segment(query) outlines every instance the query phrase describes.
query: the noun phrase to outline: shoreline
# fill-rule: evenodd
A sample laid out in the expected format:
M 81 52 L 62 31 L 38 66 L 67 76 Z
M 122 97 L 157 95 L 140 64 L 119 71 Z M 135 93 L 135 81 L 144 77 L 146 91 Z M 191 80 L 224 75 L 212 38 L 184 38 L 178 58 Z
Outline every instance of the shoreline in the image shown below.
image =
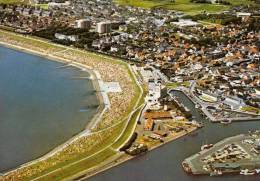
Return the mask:
M 100 78 L 102 77 L 98 76 L 99 72 L 96 71 L 90 67 L 86 65 L 76 62 L 71 61 L 67 59 L 59 57 L 55 55 L 50 55 L 46 53 L 40 52 L 39 52 L 32 50 L 8 43 L 0 41 L 0 46 L 18 51 L 45 58 L 46 59 L 49 61 L 53 61 L 57 62 L 70 66 L 75 67 L 80 70 L 84 71 L 90 74 L 91 79 L 91 83 L 93 87 L 96 92 L 97 97 L 99 102 L 99 107 L 102 105 L 105 107 L 100 111 L 100 108 L 98 108 L 98 110 L 96 114 L 93 117 L 90 121 L 86 126 L 86 128 L 89 128 L 89 126 L 91 130 L 94 127 L 88 125 L 92 123 L 93 121 L 96 122 L 95 120 L 91 120 L 98 114 L 98 112 L 103 112 L 102 110 L 105 109 L 106 109 L 106 107 L 104 103 L 104 95 L 100 93 L 102 85 L 101 86 L 98 80 L 102 79 Z
M 65 142 L 57 146 L 49 151 L 45 154 L 42 155 L 35 159 L 20 165 L 19 166 L 0 173 L 0 175 L 4 176 L 9 174 L 19 169 L 47 159 L 48 158 L 61 151 L 69 145 L 81 137 L 86 136 L 93 133 L 96 133 L 91 131 L 97 124 L 100 120 L 105 112 L 108 108 L 107 107 L 104 103 L 104 98 L 102 94 L 100 93 L 101 87 L 101 86 L 98 80 L 100 77 L 98 78 L 97 72 L 86 65 L 71 61 L 58 57 L 54 55 L 49 55 L 45 53 L 32 50 L 8 43 L 0 41 L 0 46 L 18 51 L 45 58 L 49 61 L 53 61 L 65 64 L 71 64 L 69 65 L 75 67 L 80 70 L 85 71 L 90 74 L 91 79 L 91 83 L 96 93 L 99 103 L 99 105 L 96 112 L 91 119 L 87 124 L 84 129 L 84 130 L 78 133 Z
M 2 179 L 6 180 L 21 179 L 38 180 L 44 178 L 49 178 L 54 175 L 58 176 L 62 168 L 70 172 L 66 177 L 62 176 L 63 180 L 78 173 L 73 173 L 73 168 L 81 167 L 77 163 L 84 163 L 86 160 L 94 158 L 98 159 L 96 155 L 106 155 L 113 154 L 95 163 L 90 162 L 94 166 L 85 166 L 85 168 L 80 168 L 81 171 L 90 170 L 93 168 L 99 167 L 116 156 L 121 155 L 121 153 L 107 153 L 108 150 L 115 151 L 111 146 L 115 143 L 125 134 L 124 130 L 128 127 L 129 122 L 142 96 L 141 92 L 142 88 L 139 84 L 129 64 L 125 63 L 120 60 L 77 49 L 39 40 L 32 37 L 25 37 L 21 35 L 0 30 L 4 34 L 0 39 L 0 44 L 5 47 L 28 53 L 67 64 L 72 64 L 77 67 L 80 66 L 99 74 L 96 74 L 97 80 L 101 79 L 107 82 L 114 81 L 119 82 L 123 91 L 119 93 L 112 93 L 106 94 L 108 100 L 103 100 L 108 102 L 103 102 L 105 107 L 108 108 L 106 112 L 104 108 L 102 114 L 96 115 L 100 121 L 90 122 L 92 123 L 85 127 L 92 127 L 92 134 L 88 131 L 76 140 L 70 144 L 61 146 L 59 150 L 53 150 L 54 153 L 50 154 L 46 158 L 40 157 L 40 158 L 24 164 L 13 170 L 0 174 L 0 180 Z M 93 141 L 97 144 L 105 144 L 102 147 L 93 145 L 94 146 L 84 148 L 82 151 L 78 152 L 72 149 L 80 145 L 78 144 L 88 145 L 86 141 L 92 141 L 95 137 L 99 138 Z M 59 169 L 55 168 L 54 166 L 62 163 L 70 158 L 73 159 L 68 165 L 59 167 Z M 79 153 L 86 154 L 86 157 L 77 159 L 77 157 Z M 70 157 L 70 152 L 76 153 L 74 157 Z M 101 90 L 99 95 L 104 95 L 104 90 Z M 99 86 L 98 81 L 95 81 L 95 85 Z M 123 130 L 119 130 L 120 126 L 123 125 Z M 125 106 L 120 106 L 123 102 Z M 117 73 L 113 75 L 116 69 Z M 113 142 L 108 142 L 109 139 Z
M 95 176 L 114 167 L 116 167 L 130 160 L 137 158 L 137 157 L 142 155 L 131 156 L 125 153 L 122 153 L 118 155 L 115 155 L 115 159 L 107 161 L 109 162 L 107 163 L 102 163 L 104 164 L 90 169 L 89 169 L 78 174 L 80 176 L 75 175 L 65 179 L 67 181 L 72 180 L 76 180 L 74 179 L 81 181 L 82 179 L 84 180 Z M 199 128 L 194 127 L 187 132 L 181 132 L 181 133 L 170 138 L 166 140 L 162 143 L 160 143 L 151 147 L 150 148 L 145 154 L 146 154 L 168 144 L 170 144 L 169 143 L 182 138 L 182 137 L 187 136 L 192 133 L 198 130 Z

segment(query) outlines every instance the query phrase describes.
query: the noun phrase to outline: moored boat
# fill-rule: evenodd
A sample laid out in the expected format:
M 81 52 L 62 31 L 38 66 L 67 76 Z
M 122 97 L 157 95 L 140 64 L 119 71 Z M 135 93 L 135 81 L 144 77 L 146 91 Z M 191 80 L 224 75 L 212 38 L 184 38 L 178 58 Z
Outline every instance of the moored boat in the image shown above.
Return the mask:
M 221 124 L 231 124 L 232 122 L 233 121 L 229 119 L 227 120 L 223 120 L 222 119 Z
M 256 174 L 260 174 L 260 169 L 255 169 Z
M 210 176 L 219 176 L 223 174 L 221 170 L 214 170 L 214 172 L 212 172 L 211 171 Z
M 191 169 L 188 163 L 184 161 L 182 162 L 182 166 L 185 172 L 186 171 L 188 173 L 192 173 Z
M 250 171 L 249 169 L 244 169 L 240 171 L 240 174 L 243 175 L 254 175 L 255 173 L 255 171 L 254 170 Z
M 201 146 L 201 150 L 204 150 L 209 149 L 215 145 L 212 144 L 206 144 Z

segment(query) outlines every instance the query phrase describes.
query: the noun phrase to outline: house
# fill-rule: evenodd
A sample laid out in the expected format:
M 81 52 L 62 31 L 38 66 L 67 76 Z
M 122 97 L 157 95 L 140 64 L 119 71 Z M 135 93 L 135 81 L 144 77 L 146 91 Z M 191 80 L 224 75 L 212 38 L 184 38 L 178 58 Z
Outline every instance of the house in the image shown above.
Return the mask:
M 144 126 L 144 130 L 148 131 L 152 131 L 154 127 L 154 120 L 150 118 L 148 119 L 146 119 L 145 122 Z
M 29 8 L 24 8 L 22 13 L 24 16 L 28 16 L 32 14 L 33 12 L 33 10 Z
M 243 17 L 241 18 L 246 17 L 250 17 L 251 15 L 251 13 L 237 12 L 236 16 L 237 14 L 237 17 Z
M 17 7 L 15 11 L 21 14 L 23 13 L 23 9 L 25 8 L 22 7 Z
M 35 10 L 33 13 L 33 15 L 37 16 L 39 16 L 37 17 L 42 16 L 42 10 L 38 9 L 39 10 Z
M 215 50 L 207 53 L 207 58 L 210 59 L 219 59 L 225 57 L 226 54 L 224 54 L 226 53 L 220 50 Z
M 42 11 L 42 17 L 50 17 L 54 14 L 52 13 L 54 12 L 50 11 L 44 10 L 46 11 Z
M 260 96 L 260 89 L 255 88 L 255 91 L 256 95 Z

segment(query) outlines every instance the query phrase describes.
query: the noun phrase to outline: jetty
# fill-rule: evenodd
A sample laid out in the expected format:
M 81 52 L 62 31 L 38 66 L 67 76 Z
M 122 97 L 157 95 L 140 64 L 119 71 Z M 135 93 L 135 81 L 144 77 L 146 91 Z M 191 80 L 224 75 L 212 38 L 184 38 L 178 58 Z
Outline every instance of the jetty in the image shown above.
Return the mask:
M 210 148 L 201 151 L 196 154 L 191 156 L 183 161 L 182 165 L 185 171 L 188 173 L 196 175 L 212 175 L 210 176 L 221 175 L 227 173 L 244 173 L 244 169 L 245 170 L 253 171 L 257 175 L 256 170 L 260 169 L 260 135 L 259 130 L 253 133 L 243 134 L 227 138 L 217 143 Z

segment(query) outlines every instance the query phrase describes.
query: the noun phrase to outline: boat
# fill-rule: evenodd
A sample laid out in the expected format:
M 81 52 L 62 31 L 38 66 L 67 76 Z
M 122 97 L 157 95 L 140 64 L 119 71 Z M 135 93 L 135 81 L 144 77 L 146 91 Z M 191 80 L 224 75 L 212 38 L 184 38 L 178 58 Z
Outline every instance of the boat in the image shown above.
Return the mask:
M 221 170 L 214 170 L 214 172 L 212 172 L 211 171 L 210 176 L 218 176 L 223 174 Z
M 204 150 L 209 149 L 215 145 L 212 144 L 206 144 L 201 146 L 201 150 Z
M 184 161 L 182 162 L 182 166 L 185 172 L 186 171 L 188 173 L 192 173 L 191 169 L 188 163 Z
M 232 120 L 230 119 L 226 120 L 222 120 L 221 123 L 222 124 L 228 124 L 232 123 Z
M 195 106 L 196 109 L 199 109 L 200 107 L 197 103 Z
M 204 127 L 204 126 L 203 122 L 201 122 L 197 124 L 197 127 L 200 128 Z
M 256 174 L 260 174 L 260 169 L 255 169 Z
M 149 150 L 148 149 L 147 145 L 141 144 L 134 144 L 124 152 L 126 152 L 126 153 L 132 156 L 141 155 L 139 154 L 145 153 Z
M 240 171 L 240 174 L 243 175 L 255 175 L 256 172 L 254 171 L 255 170 L 251 171 L 248 169 L 244 169 Z

